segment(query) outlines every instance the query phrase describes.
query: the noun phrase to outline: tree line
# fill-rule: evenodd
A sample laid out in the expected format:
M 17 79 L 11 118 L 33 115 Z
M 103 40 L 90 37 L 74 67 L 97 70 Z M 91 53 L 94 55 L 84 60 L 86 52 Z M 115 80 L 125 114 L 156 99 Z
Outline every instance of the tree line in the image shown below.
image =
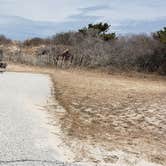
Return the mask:
M 90 24 L 86 27 L 83 28 L 76 31 L 61 33 L 55 35 L 49 38 L 44 39 L 40 38 L 35 38 L 25 41 L 21 43 L 22 47 L 32 47 L 44 45 L 47 51 L 50 61 L 50 65 L 55 65 L 55 63 L 50 60 L 56 59 L 57 54 L 57 46 L 61 45 L 62 46 L 70 48 L 70 54 L 72 54 L 72 60 L 70 63 L 69 67 L 81 66 L 82 67 L 97 68 L 101 67 L 112 68 L 117 68 L 123 70 L 134 70 L 142 72 L 157 72 L 161 74 L 166 74 L 166 27 L 160 30 L 149 35 L 143 34 L 136 35 L 118 36 L 110 30 L 111 26 L 107 23 L 99 23 L 95 24 Z M 0 36 L 0 43 L 10 43 L 12 40 Z

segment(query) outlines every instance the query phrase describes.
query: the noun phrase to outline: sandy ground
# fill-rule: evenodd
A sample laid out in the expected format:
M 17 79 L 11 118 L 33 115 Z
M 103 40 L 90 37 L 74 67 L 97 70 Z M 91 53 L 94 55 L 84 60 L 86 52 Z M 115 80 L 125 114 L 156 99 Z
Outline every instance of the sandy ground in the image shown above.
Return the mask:
M 108 74 L 94 71 L 72 70 L 58 70 L 50 68 L 44 68 L 13 65 L 9 65 L 8 70 L 11 71 L 16 71 L 37 72 L 50 74 L 54 83 L 55 96 L 59 102 L 65 109 L 65 111 L 59 113 L 50 109 L 53 118 L 53 122 L 59 123 L 64 136 L 63 140 L 72 150 L 75 155 L 75 162 L 86 161 L 84 162 L 102 163 L 110 165 L 121 165 L 125 166 L 130 165 L 137 166 L 166 165 L 166 84 L 166 78 L 153 75 L 147 75 L 135 74 L 135 76 L 131 76 L 115 74 Z

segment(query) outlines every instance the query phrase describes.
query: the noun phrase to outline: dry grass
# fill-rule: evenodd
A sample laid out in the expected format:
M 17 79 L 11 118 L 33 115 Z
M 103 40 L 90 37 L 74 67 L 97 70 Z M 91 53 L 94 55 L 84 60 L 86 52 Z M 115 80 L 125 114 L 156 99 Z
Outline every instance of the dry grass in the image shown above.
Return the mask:
M 141 77 L 139 76 L 135 77 L 123 75 L 109 74 L 94 71 L 72 70 L 57 70 L 49 68 L 42 68 L 23 66 L 10 65 L 8 70 L 17 71 L 21 71 L 38 72 L 51 74 L 53 80 L 55 84 L 55 92 L 58 100 L 66 109 L 66 111 L 61 118 L 61 128 L 68 137 L 68 142 L 72 144 L 72 140 L 78 140 L 83 142 L 88 140 L 92 145 L 99 144 L 109 151 L 116 150 L 121 150 L 140 157 L 140 156 L 150 161 L 166 165 L 166 121 L 165 123 L 166 115 L 166 79 L 158 76 L 147 76 Z M 112 160 L 119 157 L 117 156 L 113 156 Z M 109 160 L 105 157 L 105 161 Z

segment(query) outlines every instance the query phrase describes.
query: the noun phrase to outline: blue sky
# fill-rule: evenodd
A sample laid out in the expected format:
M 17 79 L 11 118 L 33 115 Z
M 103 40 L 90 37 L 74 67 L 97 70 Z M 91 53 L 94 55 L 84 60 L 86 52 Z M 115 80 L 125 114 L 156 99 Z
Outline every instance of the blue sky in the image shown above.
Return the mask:
M 134 33 L 149 33 L 160 29 L 164 26 L 166 26 L 166 0 L 101 0 L 37 0 L 0 0 L 0 33 L 14 39 L 22 39 L 29 38 L 37 36 L 40 37 L 46 37 L 61 31 L 75 30 L 76 29 L 86 25 L 89 23 L 93 23 L 103 21 L 109 22 L 112 26 L 112 30 L 119 34 Z

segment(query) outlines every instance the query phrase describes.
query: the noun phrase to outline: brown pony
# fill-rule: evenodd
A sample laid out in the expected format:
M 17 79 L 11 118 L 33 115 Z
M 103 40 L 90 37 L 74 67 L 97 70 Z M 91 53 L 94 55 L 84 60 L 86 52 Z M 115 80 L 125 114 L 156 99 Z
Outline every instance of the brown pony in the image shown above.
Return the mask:
M 63 53 L 58 55 L 56 59 L 58 61 L 60 59 L 64 62 L 70 60 L 72 60 L 73 56 L 70 54 L 69 49 L 66 49 Z
M 5 69 L 6 69 L 7 65 L 6 63 L 0 62 L 0 68 Z

